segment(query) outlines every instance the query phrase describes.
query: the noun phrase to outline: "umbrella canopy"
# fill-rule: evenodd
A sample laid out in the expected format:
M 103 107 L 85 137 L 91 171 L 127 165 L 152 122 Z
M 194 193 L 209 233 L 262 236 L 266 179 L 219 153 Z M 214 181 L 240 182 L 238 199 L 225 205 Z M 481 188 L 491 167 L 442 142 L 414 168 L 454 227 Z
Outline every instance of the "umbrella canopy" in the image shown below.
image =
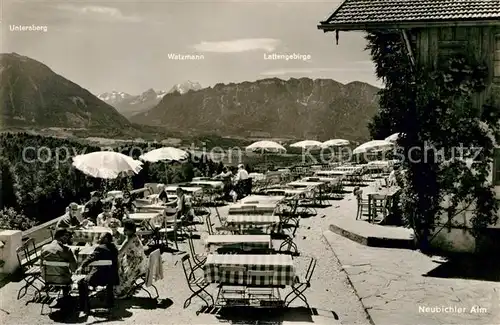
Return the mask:
M 384 139 L 385 141 L 392 142 L 397 142 L 400 137 L 402 137 L 402 133 L 395 133 L 391 135 Z
M 322 147 L 328 148 L 328 147 L 347 146 L 351 143 L 347 140 L 343 139 L 332 139 L 322 143 Z
M 72 165 L 79 170 L 87 175 L 97 178 L 108 179 L 113 179 L 124 174 L 138 174 L 142 169 L 142 162 L 135 160 L 130 157 L 120 153 L 109 151 L 100 151 L 73 157 L 73 161 Z
M 318 141 L 312 140 L 303 140 L 290 145 L 290 147 L 297 148 L 301 148 L 305 149 L 310 148 L 320 148 L 322 145 L 322 143 Z
M 272 141 L 258 141 L 246 147 L 246 151 L 257 151 L 278 152 L 286 152 L 286 150 L 283 146 L 276 142 Z
M 353 154 L 357 154 L 385 150 L 392 148 L 394 145 L 393 143 L 388 141 L 382 140 L 374 140 L 365 143 L 359 146 L 353 150 Z
M 161 161 L 180 161 L 188 158 L 189 154 L 185 151 L 177 148 L 171 147 L 164 147 L 150 151 L 145 154 L 140 156 L 139 158 L 144 161 L 155 163 Z

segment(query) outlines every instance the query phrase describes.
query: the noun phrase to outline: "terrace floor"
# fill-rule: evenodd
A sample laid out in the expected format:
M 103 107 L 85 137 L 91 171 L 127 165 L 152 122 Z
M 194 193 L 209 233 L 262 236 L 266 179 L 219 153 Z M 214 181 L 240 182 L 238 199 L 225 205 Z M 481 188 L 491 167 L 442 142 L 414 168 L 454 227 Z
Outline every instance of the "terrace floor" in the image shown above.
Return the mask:
M 299 303 L 288 310 L 272 313 L 250 311 L 241 309 L 213 314 L 195 313 L 202 308 L 201 300 L 194 300 L 190 307 L 183 309 L 183 303 L 190 293 L 184 279 L 179 254 L 163 253 L 164 278 L 157 285 L 161 300 L 156 303 L 141 295 L 129 300 L 117 301 L 117 306 L 110 316 L 94 315 L 87 318 L 79 318 L 77 314 L 69 318 L 58 315 L 40 316 L 40 304 L 33 303 L 25 304 L 29 297 L 16 301 L 16 295 L 21 283 L 11 282 L 0 288 L 0 322 L 7 324 L 99 323 L 134 324 L 284 324 L 302 325 L 300 323 L 365 325 L 372 324 L 380 325 L 393 324 L 409 325 L 416 324 L 468 324 L 473 325 L 500 324 L 500 268 L 467 263 L 456 263 L 425 255 L 413 250 L 370 247 L 361 245 L 327 230 L 336 218 L 351 216 L 356 219 L 350 194 L 344 200 L 332 201 L 332 206 L 326 209 L 320 209 L 317 216 L 301 220 L 300 226 L 295 239 L 302 256 L 297 258 L 299 271 L 305 267 L 302 257 L 315 256 L 318 260 L 311 288 L 305 293 L 315 314 L 308 311 Z M 198 252 L 202 249 L 203 237 L 207 235 L 204 226 L 198 226 L 202 240 L 196 240 Z M 476 271 L 496 275 L 492 277 L 479 276 Z M 219 212 L 227 214 L 227 207 L 222 207 Z M 181 250 L 188 250 L 187 244 L 181 244 Z M 452 307 L 448 310 L 436 308 Z
M 200 313 L 197 317 L 196 313 L 203 305 L 201 300 L 195 299 L 187 309 L 183 309 L 184 300 L 190 295 L 184 276 L 180 260 L 181 254 L 163 253 L 164 279 L 156 282 L 160 296 L 158 304 L 140 293 L 131 300 L 116 301 L 117 306 L 111 315 L 92 315 L 87 318 L 82 318 L 77 314 L 69 316 L 56 315 L 40 316 L 40 303 L 25 303 L 31 298 L 26 296 L 20 300 L 15 299 L 21 284 L 17 282 L 8 283 L 0 289 L 0 323 L 9 324 L 31 324 L 74 323 L 91 324 L 105 322 L 111 324 L 214 324 L 222 323 L 236 324 L 257 324 L 264 320 L 266 324 L 285 324 L 289 320 L 298 325 L 297 321 L 320 324 L 341 324 L 364 325 L 370 324 L 368 316 L 329 245 L 321 233 L 328 228 L 327 218 L 320 218 L 325 213 L 319 213 L 318 216 L 302 220 L 295 240 L 302 255 L 297 258 L 299 271 L 305 272 L 307 256 L 316 256 L 318 262 L 312 281 L 312 286 L 306 294 L 314 315 L 299 303 L 286 310 L 269 314 L 261 311 L 257 314 L 248 310 L 241 310 L 222 312 L 218 315 Z M 203 237 L 207 235 L 203 224 L 197 227 L 201 233 L 202 240 L 195 240 L 197 251 L 202 252 Z M 180 249 L 186 251 L 189 245 L 182 243 Z M 227 214 L 227 207 L 222 207 L 219 212 Z M 48 312 L 47 306 L 44 312 Z

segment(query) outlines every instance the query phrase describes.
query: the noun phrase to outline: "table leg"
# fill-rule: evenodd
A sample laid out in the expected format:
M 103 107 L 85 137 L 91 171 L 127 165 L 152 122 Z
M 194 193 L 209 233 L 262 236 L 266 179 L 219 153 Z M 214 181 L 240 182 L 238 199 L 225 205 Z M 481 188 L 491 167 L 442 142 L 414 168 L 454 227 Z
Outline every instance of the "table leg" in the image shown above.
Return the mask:
M 370 195 L 368 197 L 368 222 L 372 223 L 371 222 L 372 206 L 372 199 Z

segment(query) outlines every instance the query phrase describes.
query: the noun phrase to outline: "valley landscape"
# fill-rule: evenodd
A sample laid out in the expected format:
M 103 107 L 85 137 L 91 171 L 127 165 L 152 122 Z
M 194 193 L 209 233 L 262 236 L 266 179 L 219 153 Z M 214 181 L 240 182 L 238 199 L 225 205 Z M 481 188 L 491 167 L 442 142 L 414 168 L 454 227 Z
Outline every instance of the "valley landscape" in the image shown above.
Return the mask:
M 143 94 L 136 96 L 114 91 L 96 96 L 73 82 L 57 74 L 44 64 L 28 57 L 15 53 L 0 55 L 1 80 L 2 130 L 43 130 L 49 133 L 63 130 L 70 134 L 105 135 L 122 139 L 149 138 L 154 133 L 160 141 L 172 134 L 185 139 L 208 134 L 229 138 L 287 138 L 291 139 L 310 138 L 327 139 L 335 137 L 361 141 L 368 137 L 367 123 L 377 111 L 377 96 L 378 88 L 362 82 L 352 82 L 346 85 L 329 79 L 315 79 L 305 78 L 284 80 L 273 78 L 235 84 L 218 84 L 213 87 L 204 88 L 198 83 L 189 81 L 175 85 L 168 91 L 146 90 Z

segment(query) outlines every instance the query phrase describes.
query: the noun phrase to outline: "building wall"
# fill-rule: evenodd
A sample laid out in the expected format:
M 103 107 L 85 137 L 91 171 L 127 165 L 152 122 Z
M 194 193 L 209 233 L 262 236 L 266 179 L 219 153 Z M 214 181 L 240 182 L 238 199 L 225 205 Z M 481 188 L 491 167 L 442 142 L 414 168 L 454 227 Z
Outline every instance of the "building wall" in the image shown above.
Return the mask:
M 474 53 L 477 59 L 487 64 L 489 73 L 487 89 L 475 99 L 479 108 L 489 99 L 492 98 L 496 105 L 500 107 L 500 78 L 494 78 L 494 69 L 495 51 L 497 51 L 496 37 L 500 34 L 500 26 L 489 26 L 479 27 L 458 27 L 430 28 L 414 30 L 411 32 L 415 37 L 415 56 L 419 65 L 436 67 L 439 59 L 445 57 L 450 56 L 457 52 Z

